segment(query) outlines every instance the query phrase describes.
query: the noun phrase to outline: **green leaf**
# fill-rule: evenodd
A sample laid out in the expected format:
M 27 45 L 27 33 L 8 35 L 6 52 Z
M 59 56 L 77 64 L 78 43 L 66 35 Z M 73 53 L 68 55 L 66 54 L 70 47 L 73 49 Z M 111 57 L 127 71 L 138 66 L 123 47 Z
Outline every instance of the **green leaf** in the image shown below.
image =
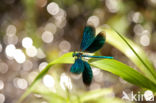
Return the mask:
M 148 78 L 156 84 L 156 72 L 152 64 L 149 60 L 144 51 L 138 46 L 130 40 L 117 32 L 115 30 L 101 26 L 97 29 L 97 33 L 101 31 L 104 31 L 106 34 L 106 42 L 107 42 L 119 50 L 124 54 L 140 69 L 141 73 L 142 73 Z
M 156 91 L 156 84 L 155 84 L 150 80 L 144 76 L 143 75 L 132 68 L 128 66 L 127 65 L 120 62 L 116 60 L 110 59 L 104 59 L 100 60 L 92 62 L 91 63 L 92 66 L 96 67 L 101 69 L 112 73 L 119 76 L 123 79 L 129 82 L 138 86 L 150 89 L 154 91 Z

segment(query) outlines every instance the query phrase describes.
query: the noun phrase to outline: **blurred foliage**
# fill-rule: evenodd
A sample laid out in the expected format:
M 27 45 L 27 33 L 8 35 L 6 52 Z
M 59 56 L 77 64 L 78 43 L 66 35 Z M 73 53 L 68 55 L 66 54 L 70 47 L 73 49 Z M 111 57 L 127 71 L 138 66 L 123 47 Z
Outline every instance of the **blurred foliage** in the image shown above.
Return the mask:
M 156 74 L 155 70 L 156 64 L 156 45 L 155 47 L 156 39 L 156 0 L 1 0 L 0 5 L 0 81 L 0 93 L 1 91 L 0 102 L 11 103 L 15 103 L 23 93 L 22 99 L 26 98 L 22 103 L 30 102 L 31 103 L 37 102 L 42 103 L 62 103 L 66 102 L 77 103 L 106 103 L 110 102 L 115 103 L 123 103 L 128 101 L 122 101 L 122 91 L 132 91 L 136 92 L 139 91 L 143 92 L 148 89 L 155 92 L 156 78 Z M 89 23 L 93 24 L 96 28 L 97 32 L 102 31 L 106 31 L 106 38 L 107 42 L 103 48 L 95 54 L 98 55 L 111 55 L 115 57 L 115 60 L 101 59 L 92 59 L 88 61 L 92 66 L 93 72 L 98 69 L 100 74 L 94 76 L 93 84 L 89 87 L 85 87 L 82 83 L 81 78 L 75 77 L 69 72 L 70 65 L 63 65 L 73 63 L 74 59 L 70 51 L 79 50 L 80 43 L 82 38 L 83 30 L 84 26 Z M 69 90 L 68 85 L 65 90 L 60 86 L 61 76 L 64 72 L 72 81 L 72 90 Z M 37 51 L 37 54 L 31 55 L 35 52 L 29 51 L 24 47 L 22 43 L 25 37 L 30 37 L 33 42 L 33 50 Z M 44 84 L 44 78 L 48 75 L 53 77 L 55 82 L 56 91 L 52 90 Z M 15 55 L 17 57 L 10 58 L 6 52 L 9 45 L 12 44 L 11 46 L 15 46 L 18 51 L 17 55 L 12 49 L 7 52 Z M 54 2 L 58 7 L 60 11 L 56 14 L 51 8 L 49 12 L 47 6 Z M 45 64 L 49 62 L 47 66 L 43 71 L 40 64 Z M 23 57 L 24 54 L 24 58 L 22 63 L 17 60 Z M 13 31 L 9 31 L 9 27 L 13 27 Z M 29 84 L 28 90 L 25 90 Z M 13 35 L 8 34 L 14 32 Z M 45 33 L 47 37 L 43 37 Z M 3 102 L 3 96 L 5 97 Z

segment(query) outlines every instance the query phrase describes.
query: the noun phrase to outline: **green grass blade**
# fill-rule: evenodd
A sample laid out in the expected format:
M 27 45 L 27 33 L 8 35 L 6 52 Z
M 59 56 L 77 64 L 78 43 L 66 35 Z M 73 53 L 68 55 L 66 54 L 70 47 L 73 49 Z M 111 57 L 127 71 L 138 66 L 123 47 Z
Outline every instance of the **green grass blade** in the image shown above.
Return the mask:
M 97 29 L 97 32 L 101 31 L 105 31 L 106 33 L 107 38 L 106 41 L 113 46 L 119 50 L 123 53 L 135 64 L 136 64 L 136 65 L 145 76 L 151 80 L 156 84 L 156 72 L 152 64 L 148 59 L 144 51 L 138 46 L 130 40 L 122 35 L 121 35 L 112 29 L 108 28 L 101 27 Z
M 156 84 L 155 84 L 150 80 L 143 75 L 132 68 L 128 66 L 127 65 L 120 62 L 116 60 L 110 59 L 103 59 L 101 60 L 100 60 L 92 62 L 91 63 L 92 66 L 96 67 L 101 69 L 112 73 L 119 76 L 123 79 L 131 83 L 144 88 L 150 89 L 154 91 L 156 91 Z

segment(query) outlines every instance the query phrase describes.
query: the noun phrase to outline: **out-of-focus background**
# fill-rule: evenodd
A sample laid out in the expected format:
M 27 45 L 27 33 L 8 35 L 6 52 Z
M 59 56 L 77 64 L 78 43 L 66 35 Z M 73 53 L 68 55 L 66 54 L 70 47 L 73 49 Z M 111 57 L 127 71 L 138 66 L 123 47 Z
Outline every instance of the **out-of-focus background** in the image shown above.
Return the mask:
M 28 87 L 29 85 L 40 71 L 51 61 L 70 51 L 79 50 L 80 43 L 82 38 L 83 30 L 85 25 L 90 23 L 96 27 L 108 24 L 115 28 L 118 32 L 126 36 L 142 47 L 156 67 L 156 20 L 156 0 L 1 0 L 0 3 L 0 103 L 15 103 L 20 97 Z M 128 93 L 139 90 L 139 88 L 133 85 L 110 73 L 101 70 L 96 68 L 92 68 L 94 74 L 94 78 L 92 83 L 90 87 L 86 87 L 83 83 L 81 79 L 81 75 L 72 75 L 69 71 L 71 65 L 57 65 L 52 67 L 50 71 L 42 78 L 41 83 L 36 91 L 29 96 L 23 103 L 57 103 L 51 101 L 41 89 L 49 89 L 46 91 L 56 92 L 56 88 L 59 88 L 59 92 L 63 94 L 67 86 L 68 90 L 78 94 L 82 92 L 84 93 L 90 90 L 93 90 L 101 88 L 113 88 L 113 92 L 112 92 L 107 96 L 113 99 L 115 98 L 120 101 L 122 97 L 122 91 L 126 91 Z M 101 55 L 105 55 L 114 56 L 118 60 L 129 65 L 135 69 L 135 66 L 128 58 L 119 51 L 110 45 L 106 43 L 101 50 Z M 95 103 L 93 101 L 87 103 Z

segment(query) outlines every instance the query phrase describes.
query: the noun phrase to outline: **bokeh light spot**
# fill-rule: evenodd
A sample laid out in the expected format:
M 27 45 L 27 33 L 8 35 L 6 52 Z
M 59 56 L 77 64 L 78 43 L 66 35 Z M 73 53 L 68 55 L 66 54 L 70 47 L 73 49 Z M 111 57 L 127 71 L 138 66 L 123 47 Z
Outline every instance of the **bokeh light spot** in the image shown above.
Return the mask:
M 56 15 L 59 11 L 59 7 L 58 4 L 54 3 L 56 2 L 52 2 L 48 4 L 47 9 L 48 13 L 52 15 Z
M 42 36 L 42 40 L 46 43 L 51 43 L 53 40 L 53 36 L 52 32 L 48 31 L 44 31 L 46 32 L 43 32 Z
M 35 57 L 37 54 L 37 50 L 35 46 L 30 46 L 32 47 L 26 48 L 26 54 L 30 57 Z
M 4 94 L 0 93 L 0 103 L 4 103 L 5 102 L 5 98 Z
M 89 16 L 87 23 L 89 25 L 93 25 L 91 26 L 97 27 L 98 26 L 100 22 L 98 17 L 96 16 L 91 16 L 90 18 Z
M 3 48 L 1 43 L 0 46 L 0 52 L 2 52 Z
M 68 41 L 64 40 L 60 42 L 62 43 L 59 44 L 59 48 L 64 52 L 68 52 L 71 48 L 71 45 Z
M 33 65 L 33 64 L 30 60 L 26 60 L 23 64 L 22 67 L 23 65 L 23 70 L 26 71 L 30 71 L 32 69 Z
M 25 48 L 30 48 L 32 46 L 33 42 L 31 38 L 30 37 L 27 37 L 23 38 L 22 42 L 22 46 Z
M 0 81 L 0 89 L 1 91 L 4 87 L 4 83 L 1 79 Z
M 26 89 L 28 85 L 28 82 L 24 79 L 20 78 L 16 78 L 15 82 L 16 82 L 17 87 L 21 89 Z
M 140 39 L 140 41 L 141 45 L 145 46 L 149 46 L 150 42 L 150 39 L 148 35 L 142 35 Z
M 8 65 L 6 63 L 2 62 L 0 62 L 0 73 L 4 73 L 3 74 L 7 72 L 8 70 Z
M 43 78 L 43 82 L 45 86 L 49 88 L 53 88 L 55 83 L 55 82 L 52 76 L 47 74 L 47 76 L 46 74 Z
M 70 91 L 72 89 L 72 85 L 70 77 L 69 77 L 64 73 L 62 73 L 61 76 L 60 80 L 60 84 L 63 90 L 66 90 L 67 87 Z
M 138 23 L 140 23 L 142 20 L 142 16 L 140 12 L 135 12 L 132 16 L 132 18 L 133 22 Z
M 120 1 L 116 0 L 105 0 L 106 6 L 110 12 L 115 13 L 119 11 L 119 7 L 118 2 Z
M 7 39 L 6 42 L 8 44 L 17 44 L 18 42 L 18 37 L 15 35 L 11 36 L 9 36 L 5 39 Z
M 14 53 L 16 49 L 16 47 L 12 44 L 10 44 L 6 46 L 5 51 L 6 55 L 9 57 L 13 57 Z
M 6 32 L 7 36 L 12 36 L 16 34 L 16 27 L 13 25 L 9 25 L 7 28 Z
M 22 51 L 21 49 L 16 49 L 13 56 L 17 63 L 24 63 L 26 59 L 25 55 Z

